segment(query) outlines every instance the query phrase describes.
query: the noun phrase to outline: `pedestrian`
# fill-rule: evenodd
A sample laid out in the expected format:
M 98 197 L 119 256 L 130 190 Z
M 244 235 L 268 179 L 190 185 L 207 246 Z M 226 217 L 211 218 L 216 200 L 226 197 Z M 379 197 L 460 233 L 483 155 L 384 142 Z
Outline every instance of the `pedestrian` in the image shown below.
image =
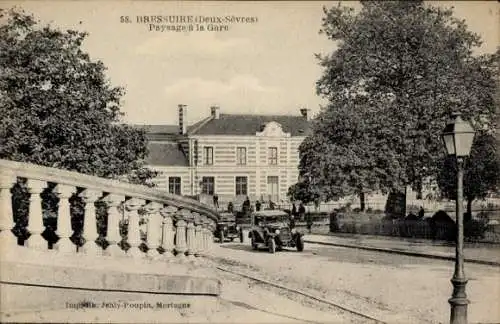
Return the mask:
M 271 199 L 269 202 L 269 208 L 270 210 L 274 210 L 275 209 L 275 205 L 273 201 Z
M 304 220 L 305 212 L 305 207 L 302 202 L 301 202 L 299 206 L 298 211 L 300 219 L 300 220 Z
M 227 206 L 227 209 L 229 213 L 233 213 L 234 209 L 233 203 L 230 201 Z
M 291 215 L 295 217 L 297 216 L 297 209 L 295 203 L 292 203 Z
M 307 213 L 306 216 L 306 221 L 308 232 L 311 233 L 313 223 L 311 214 L 309 213 Z
M 255 204 L 255 207 L 256 211 L 260 211 L 261 209 L 261 204 L 259 200 L 257 200 Z
M 295 226 L 295 216 L 292 214 L 290 214 L 290 228 L 294 228 Z
M 250 211 L 250 201 L 248 195 L 242 205 L 242 212 L 244 213 L 245 217 L 249 215 L 248 214 Z
M 423 219 L 425 214 L 425 211 L 423 207 L 421 206 L 419 211 L 418 213 L 418 217 L 419 219 Z
M 218 209 L 219 207 L 218 198 L 219 198 L 217 194 L 214 194 L 213 197 L 213 203 L 215 208 Z

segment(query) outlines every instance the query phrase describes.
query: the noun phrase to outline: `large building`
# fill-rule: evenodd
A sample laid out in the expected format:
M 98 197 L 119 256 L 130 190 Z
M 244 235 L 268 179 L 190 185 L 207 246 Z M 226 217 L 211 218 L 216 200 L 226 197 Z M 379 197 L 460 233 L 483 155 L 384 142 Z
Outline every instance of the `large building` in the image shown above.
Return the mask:
M 159 187 L 179 195 L 197 196 L 204 201 L 210 201 L 215 194 L 221 203 L 233 202 L 236 206 L 248 196 L 252 200 L 279 202 L 286 199 L 288 188 L 298 180 L 299 146 L 310 130 L 310 117 L 307 109 L 300 109 L 300 115 L 276 115 L 222 114 L 219 107 L 210 107 L 210 116 L 188 127 L 186 123 L 187 106 L 179 105 L 178 125 L 145 125 L 149 144 L 149 155 L 147 161 L 149 167 L 159 172 L 159 176 L 154 180 Z

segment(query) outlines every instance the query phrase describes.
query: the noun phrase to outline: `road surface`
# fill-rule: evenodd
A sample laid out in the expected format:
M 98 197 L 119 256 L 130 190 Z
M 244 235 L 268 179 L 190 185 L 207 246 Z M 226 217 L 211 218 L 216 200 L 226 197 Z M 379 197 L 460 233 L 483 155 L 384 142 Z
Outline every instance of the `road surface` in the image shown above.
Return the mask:
M 452 288 L 450 281 L 454 268 L 453 262 L 345 248 L 307 244 L 303 253 L 292 250 L 283 251 L 271 254 L 265 250 L 253 251 L 248 242 L 244 243 L 226 243 L 215 248 L 214 254 L 222 264 L 233 269 L 287 285 L 371 315 L 389 322 L 420 323 L 445 323 L 449 321 L 449 307 L 448 300 L 451 296 Z M 467 292 L 471 303 L 469 307 L 469 323 L 500 323 L 500 268 L 487 265 L 467 264 L 465 270 L 468 279 Z

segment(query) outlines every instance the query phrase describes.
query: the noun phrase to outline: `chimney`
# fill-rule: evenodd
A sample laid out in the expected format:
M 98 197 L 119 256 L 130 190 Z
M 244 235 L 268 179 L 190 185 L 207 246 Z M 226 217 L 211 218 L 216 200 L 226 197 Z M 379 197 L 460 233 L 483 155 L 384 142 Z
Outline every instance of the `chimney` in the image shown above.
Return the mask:
M 309 109 L 305 108 L 301 108 L 300 111 L 301 115 L 307 120 L 311 120 L 310 119 Z
M 179 130 L 179 134 L 183 135 L 186 134 L 187 126 L 187 119 L 186 121 L 187 113 L 187 106 L 182 104 L 179 104 L 178 107 L 178 116 Z
M 211 106 L 211 115 L 213 119 L 219 119 L 220 115 L 220 110 L 219 106 Z

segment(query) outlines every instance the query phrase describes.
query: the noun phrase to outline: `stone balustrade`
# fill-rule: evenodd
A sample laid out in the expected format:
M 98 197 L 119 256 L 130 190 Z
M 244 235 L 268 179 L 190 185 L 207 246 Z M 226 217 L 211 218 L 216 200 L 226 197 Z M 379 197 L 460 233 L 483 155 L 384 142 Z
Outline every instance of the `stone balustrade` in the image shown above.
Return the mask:
M 0 244 L 3 249 L 16 248 L 20 245 L 27 249 L 44 250 L 51 248 L 51 244 L 47 238 L 47 222 L 49 218 L 56 219 L 57 230 L 53 231 L 57 238 L 52 247 L 57 253 L 84 254 L 94 256 L 128 256 L 132 258 L 146 258 L 158 260 L 194 260 L 199 257 L 209 254 L 213 243 L 213 233 L 218 216 L 215 210 L 194 200 L 155 189 L 63 170 L 4 160 L 0 160 Z M 23 201 L 14 197 L 14 187 L 25 191 L 28 198 Z M 23 229 L 30 236 L 19 239 L 19 229 Z M 50 209 L 50 198 L 54 208 Z

